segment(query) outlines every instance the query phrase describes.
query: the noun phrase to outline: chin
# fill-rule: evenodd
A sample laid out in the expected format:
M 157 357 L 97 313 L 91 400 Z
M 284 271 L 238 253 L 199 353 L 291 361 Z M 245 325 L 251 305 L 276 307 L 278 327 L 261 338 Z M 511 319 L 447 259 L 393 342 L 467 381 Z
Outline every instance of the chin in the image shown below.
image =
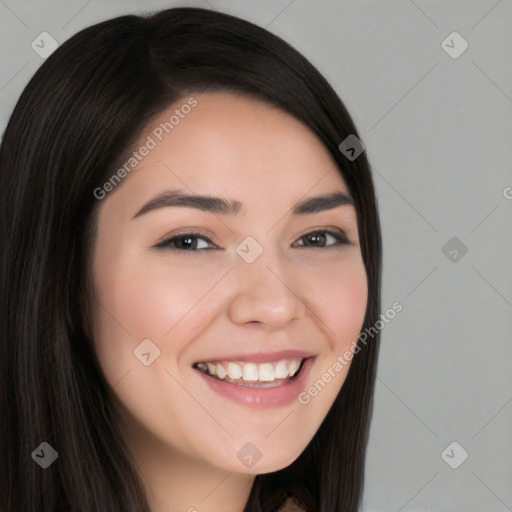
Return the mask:
M 244 468 L 242 464 L 236 466 L 238 468 L 229 468 L 232 470 L 234 469 L 239 472 L 254 475 L 272 473 L 283 469 L 291 465 L 301 455 L 302 451 L 298 452 L 292 450 L 288 451 L 289 455 L 286 458 L 286 454 L 281 449 L 279 455 L 271 458 L 265 457 L 265 453 L 262 453 L 261 457 L 253 466 Z

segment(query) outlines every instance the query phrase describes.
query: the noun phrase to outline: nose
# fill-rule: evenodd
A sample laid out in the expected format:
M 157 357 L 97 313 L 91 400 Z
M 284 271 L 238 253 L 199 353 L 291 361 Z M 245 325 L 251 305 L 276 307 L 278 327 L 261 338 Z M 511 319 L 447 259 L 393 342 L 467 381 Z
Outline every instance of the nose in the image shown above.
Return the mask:
M 237 324 L 242 324 L 253 322 L 265 325 L 268 329 L 278 329 L 284 327 L 293 320 L 302 318 L 306 312 L 306 304 L 301 297 L 297 282 L 293 280 L 291 272 L 286 272 L 283 264 L 279 263 L 277 258 L 271 258 L 268 251 L 264 251 L 262 255 L 253 262 L 247 263 L 240 259 L 237 263 L 231 279 L 235 281 L 233 297 L 230 302 L 228 313 L 232 321 Z

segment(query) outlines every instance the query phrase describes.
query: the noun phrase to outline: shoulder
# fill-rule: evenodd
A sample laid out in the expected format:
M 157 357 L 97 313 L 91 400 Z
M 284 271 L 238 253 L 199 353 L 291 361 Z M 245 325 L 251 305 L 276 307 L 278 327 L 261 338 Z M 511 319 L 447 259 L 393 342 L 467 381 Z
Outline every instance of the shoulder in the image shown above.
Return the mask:
M 307 512 L 306 510 L 298 499 L 292 496 L 288 496 L 285 500 L 275 512 Z

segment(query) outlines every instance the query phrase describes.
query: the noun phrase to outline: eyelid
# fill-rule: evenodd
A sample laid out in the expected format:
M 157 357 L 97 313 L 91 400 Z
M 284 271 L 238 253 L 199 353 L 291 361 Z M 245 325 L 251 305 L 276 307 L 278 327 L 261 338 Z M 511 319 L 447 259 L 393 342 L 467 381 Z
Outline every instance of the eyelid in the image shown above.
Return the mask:
M 345 231 L 345 230 L 339 228 L 320 227 L 312 229 L 300 236 L 297 240 L 300 240 L 305 237 L 311 234 L 320 233 L 324 233 L 331 236 L 339 243 L 325 247 L 322 247 L 325 249 L 330 248 L 334 248 L 339 247 L 345 245 L 353 245 L 351 241 Z
M 168 244 L 175 239 L 189 235 L 195 238 L 202 238 L 215 248 L 219 248 L 211 239 L 209 236 L 198 230 L 191 229 L 187 230 L 181 231 L 164 236 L 154 247 L 159 248 L 166 249 Z M 200 252 L 198 251 L 180 251 L 183 252 Z M 203 251 L 206 249 L 202 249 L 199 251 Z M 210 250 L 209 248 L 205 250 Z

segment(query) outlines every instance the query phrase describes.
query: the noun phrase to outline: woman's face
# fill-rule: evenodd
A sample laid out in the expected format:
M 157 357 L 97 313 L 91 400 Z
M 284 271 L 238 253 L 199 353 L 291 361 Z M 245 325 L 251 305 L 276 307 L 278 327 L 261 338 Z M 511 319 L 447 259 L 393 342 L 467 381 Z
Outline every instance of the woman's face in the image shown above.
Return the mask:
M 93 260 L 94 291 L 92 332 L 95 349 L 104 375 L 123 406 L 123 425 L 132 442 L 155 448 L 160 454 L 175 455 L 240 473 L 264 473 L 279 470 L 295 460 L 315 434 L 345 380 L 350 363 L 340 366 L 337 358 L 352 348 L 363 323 L 367 301 L 367 281 L 359 244 L 355 207 L 342 199 L 349 192 L 330 155 L 315 135 L 295 118 L 261 101 L 224 92 L 195 94 L 196 106 L 186 98 L 160 114 L 145 130 L 140 139 L 138 163 L 116 187 L 101 200 Z M 300 204 L 312 198 L 340 193 L 341 201 L 320 201 L 299 209 Z M 220 200 L 175 200 L 177 194 L 214 197 Z M 236 204 L 233 211 L 224 204 L 228 201 Z

